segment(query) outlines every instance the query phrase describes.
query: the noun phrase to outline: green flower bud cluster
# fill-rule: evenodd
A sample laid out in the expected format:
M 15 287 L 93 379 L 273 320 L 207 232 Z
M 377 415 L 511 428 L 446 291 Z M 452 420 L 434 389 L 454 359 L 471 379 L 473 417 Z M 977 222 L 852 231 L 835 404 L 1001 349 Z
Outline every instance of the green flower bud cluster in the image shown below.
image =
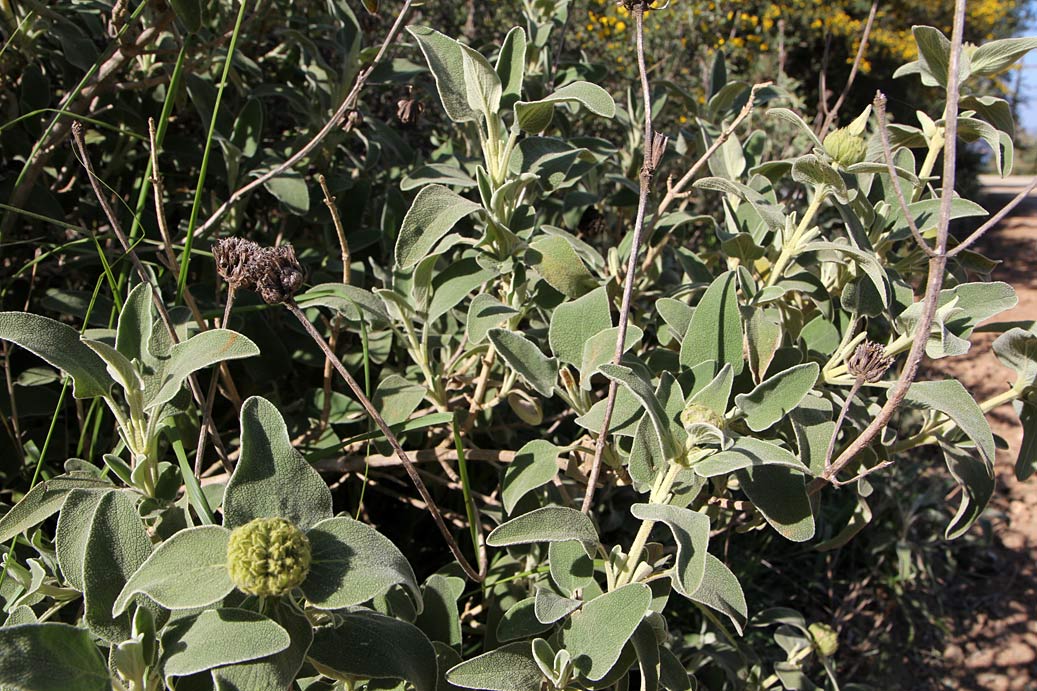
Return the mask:
M 238 589 L 248 594 L 265 597 L 284 595 L 302 583 L 308 574 L 311 562 L 311 548 L 306 535 L 297 527 L 283 518 L 259 518 L 233 530 L 229 540 L 227 562 L 230 578 Z
M 840 128 L 828 134 L 823 141 L 825 152 L 837 163 L 844 168 L 863 161 L 867 153 L 867 143 L 863 137 L 852 133 L 848 128 Z
M 703 423 L 711 425 L 720 429 L 724 428 L 724 416 L 717 413 L 713 410 L 700 404 L 693 403 L 686 406 L 680 415 L 681 422 L 685 428 L 689 428 L 693 425 Z

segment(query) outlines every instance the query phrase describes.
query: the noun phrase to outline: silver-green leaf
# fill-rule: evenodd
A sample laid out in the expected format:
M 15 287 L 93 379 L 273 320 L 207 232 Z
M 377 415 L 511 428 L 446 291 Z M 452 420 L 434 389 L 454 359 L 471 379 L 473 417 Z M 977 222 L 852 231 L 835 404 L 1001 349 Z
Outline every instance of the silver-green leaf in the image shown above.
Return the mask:
M 76 329 L 46 317 L 22 312 L 0 312 L 0 339 L 12 342 L 23 347 L 70 376 L 73 381 L 73 393 L 76 398 L 84 399 L 107 395 L 112 383 L 104 361 L 92 350 L 80 340 L 80 334 Z
M 586 603 L 579 611 L 572 614 L 560 634 L 561 642 L 572 657 L 575 668 L 583 677 L 592 681 L 602 679 L 616 664 L 624 647 L 650 608 L 652 599 L 651 590 L 644 584 L 632 583 L 597 597 Z
M 738 306 L 736 272 L 729 271 L 714 280 L 702 297 L 692 316 L 688 329 L 682 341 L 680 359 L 682 366 L 689 368 L 708 360 L 716 361 L 719 366 L 729 362 L 735 375 L 739 374 L 744 366 L 741 318 Z
M 597 543 L 598 539 L 597 533 L 591 520 L 588 516 L 574 509 L 560 506 L 547 506 L 516 517 L 496 527 L 486 538 L 487 545 L 497 547 L 540 542 L 557 542 L 577 540 L 586 543 Z
M 492 328 L 487 333 L 489 339 L 505 362 L 539 393 L 546 397 L 552 396 L 558 375 L 558 362 L 556 357 L 548 358 L 534 343 L 520 333 L 500 328 Z
M 217 602 L 230 593 L 234 586 L 230 579 L 227 567 L 227 548 L 231 532 L 220 526 L 199 526 L 180 531 L 161 544 L 130 577 L 114 602 L 113 615 L 119 615 L 125 610 L 134 594 L 143 593 L 165 609 L 174 610 L 199 608 Z
M 62 623 L 46 622 L 0 627 L 0 687 L 38 691 L 107 691 L 112 687 L 107 664 L 88 630 Z
M 281 517 L 305 529 L 332 515 L 330 491 L 322 478 L 291 445 L 286 424 L 277 409 L 267 400 L 255 396 L 245 400 L 241 410 L 241 456 L 226 487 L 223 510 L 225 526 L 232 529 L 259 517 Z
M 529 492 L 550 482 L 554 479 L 558 471 L 557 461 L 561 451 L 559 447 L 545 440 L 532 440 L 517 451 L 514 459 L 505 470 L 501 493 L 506 513 L 511 513 L 519 500 Z
M 320 609 L 338 609 L 360 604 L 386 592 L 395 585 L 403 585 L 408 591 L 419 613 L 422 603 L 421 591 L 409 562 L 392 542 L 367 524 L 342 516 L 321 521 L 307 532 L 311 547 L 311 569 L 301 587 L 309 602 Z
M 449 683 L 460 687 L 488 691 L 540 691 L 545 678 L 534 659 L 528 642 L 518 642 L 505 645 L 463 662 L 447 671 L 446 679 Z
M 234 608 L 208 609 L 192 619 L 182 620 L 166 628 L 162 641 L 165 654 L 163 661 L 163 673 L 166 678 L 185 676 L 218 667 L 261 658 L 277 653 L 289 647 L 291 639 L 287 631 L 274 621 L 256 612 Z
M 416 40 L 434 77 L 439 95 L 448 117 L 455 122 L 475 121 L 479 118 L 468 102 L 463 59 L 460 43 L 435 30 L 425 27 L 410 26 L 406 29 Z
M 415 691 L 435 691 L 438 678 L 438 668 L 435 648 L 422 631 L 412 624 L 373 612 L 355 611 L 338 615 L 339 626 L 333 627 L 320 627 L 314 630 L 314 640 L 307 655 L 323 666 L 354 678 L 367 679 L 403 679 L 413 685 Z
M 665 523 L 670 529 L 677 544 L 677 555 L 672 574 L 672 580 L 675 591 L 689 598 L 700 586 L 705 573 L 705 564 L 709 539 L 710 521 L 706 515 L 692 510 L 669 505 L 640 503 L 631 506 L 631 513 L 641 521 L 650 520 Z
M 462 219 L 480 209 L 480 205 L 462 197 L 445 186 L 436 184 L 425 187 L 419 191 L 403 220 L 395 249 L 395 258 L 397 266 L 402 269 L 410 269 L 430 254 L 438 242 Z
M 740 394 L 735 397 L 736 406 L 745 414 L 745 420 L 750 429 L 759 432 L 767 429 L 783 418 L 798 405 L 813 387 L 817 380 L 820 369 L 817 363 L 812 362 L 795 366 L 782 371 L 761 383 L 747 394 Z

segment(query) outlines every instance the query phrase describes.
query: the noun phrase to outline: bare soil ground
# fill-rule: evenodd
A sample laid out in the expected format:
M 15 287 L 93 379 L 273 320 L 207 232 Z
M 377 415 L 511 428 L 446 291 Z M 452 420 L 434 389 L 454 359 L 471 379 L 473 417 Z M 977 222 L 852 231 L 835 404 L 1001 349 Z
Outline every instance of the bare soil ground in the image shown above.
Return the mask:
M 987 567 L 982 574 L 963 573 L 960 582 L 951 583 L 948 597 L 957 599 L 950 613 L 942 668 L 952 674 L 943 681 L 946 688 L 967 691 L 1037 691 L 1037 477 L 1023 484 L 1014 479 L 1013 468 L 1023 434 L 1012 407 L 1006 406 L 991 412 L 992 431 L 1006 440 L 1010 448 L 997 454 L 998 489 L 988 511 L 995 529 Z M 980 249 L 987 256 L 1004 261 L 993 273 L 993 278 L 1015 286 L 1020 301 L 1014 309 L 995 318 L 1007 321 L 1037 319 L 1037 200 L 1031 199 L 1019 206 L 1012 215 L 982 239 Z M 960 378 L 976 399 L 983 400 L 1005 390 L 1015 374 L 1000 364 L 991 350 L 993 335 L 975 334 L 971 351 L 966 356 L 939 363 L 938 368 Z M 1021 190 L 1030 178 L 1013 178 L 1005 180 L 985 179 L 989 209 L 995 210 Z

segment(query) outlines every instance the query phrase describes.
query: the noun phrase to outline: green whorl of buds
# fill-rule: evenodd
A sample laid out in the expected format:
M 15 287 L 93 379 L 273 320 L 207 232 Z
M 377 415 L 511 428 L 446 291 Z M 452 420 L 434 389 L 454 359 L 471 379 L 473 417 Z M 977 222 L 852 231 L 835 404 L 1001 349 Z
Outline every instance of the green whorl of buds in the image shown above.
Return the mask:
M 823 141 L 825 152 L 837 163 L 844 168 L 863 161 L 867 152 L 867 143 L 863 137 L 851 133 L 848 128 L 840 128 L 828 134 Z
M 816 622 L 809 625 L 808 630 L 813 640 L 813 647 L 819 654 L 825 657 L 830 657 L 834 655 L 838 649 L 838 634 L 833 628 L 820 622 Z
M 227 564 L 231 580 L 239 590 L 251 595 L 266 597 L 283 595 L 302 583 L 308 574 L 311 562 L 311 548 L 306 535 L 292 523 L 282 518 L 258 518 L 233 530 L 230 537 L 227 555 Z
M 685 428 L 689 428 L 693 425 L 703 423 L 711 425 L 720 429 L 724 428 L 724 417 L 708 407 L 695 403 L 691 403 L 685 407 L 681 414 L 681 422 Z

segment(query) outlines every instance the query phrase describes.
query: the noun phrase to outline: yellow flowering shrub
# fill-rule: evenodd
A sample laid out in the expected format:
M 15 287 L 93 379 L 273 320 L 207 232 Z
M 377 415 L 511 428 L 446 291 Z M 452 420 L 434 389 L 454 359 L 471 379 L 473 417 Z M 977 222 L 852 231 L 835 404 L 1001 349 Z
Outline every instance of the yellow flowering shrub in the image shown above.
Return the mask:
M 761 54 L 773 54 L 784 48 L 790 67 L 803 62 L 796 55 L 809 55 L 816 60 L 825 42 L 829 41 L 830 64 L 853 62 L 871 5 L 865 0 L 753 0 L 735 3 L 671 0 L 665 11 L 651 12 L 646 16 L 646 39 L 653 54 L 676 58 L 680 54 L 692 59 L 694 52 L 722 49 L 735 64 L 757 62 Z M 954 0 L 902 0 L 896 3 L 880 3 L 861 70 L 867 75 L 876 61 L 896 65 L 915 59 L 916 49 L 910 26 L 921 23 L 935 25 L 949 34 Z M 605 61 L 632 69 L 625 35 L 633 28 L 627 10 L 610 0 L 589 0 L 576 6 L 573 22 L 575 41 L 593 57 L 603 52 Z M 1007 36 L 1015 26 L 1022 4 L 1019 0 L 973 0 L 967 7 L 967 39 L 976 42 Z

